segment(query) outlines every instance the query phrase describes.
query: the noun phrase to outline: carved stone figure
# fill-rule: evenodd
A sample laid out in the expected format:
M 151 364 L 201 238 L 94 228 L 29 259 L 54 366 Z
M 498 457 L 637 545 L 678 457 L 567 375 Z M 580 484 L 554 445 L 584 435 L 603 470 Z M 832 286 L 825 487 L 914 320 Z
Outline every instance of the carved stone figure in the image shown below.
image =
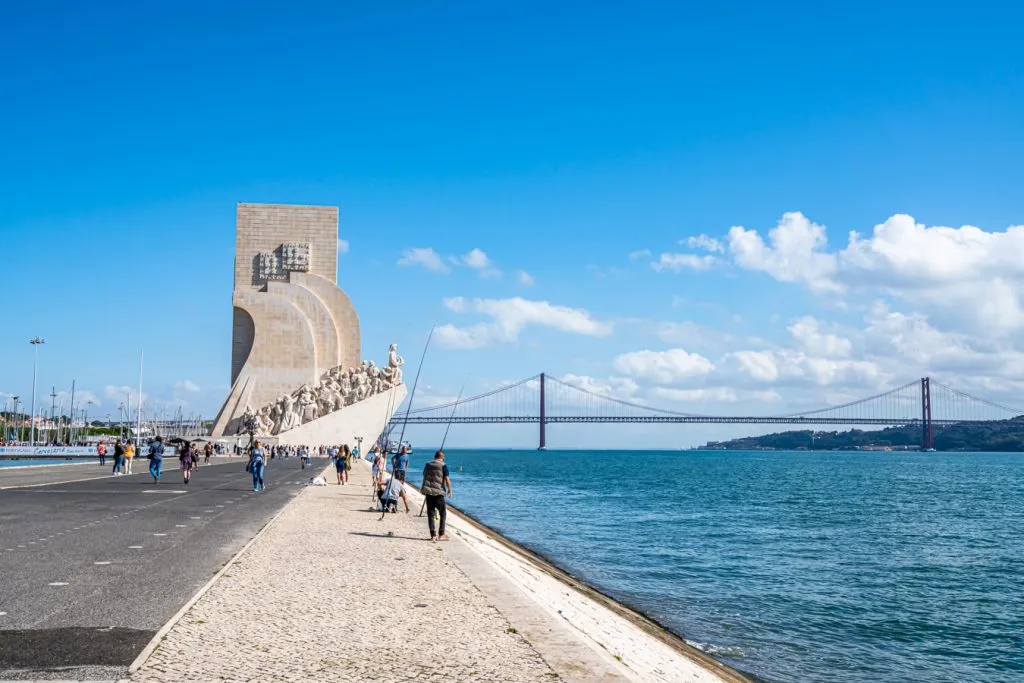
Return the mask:
M 310 245 L 307 243 L 284 243 L 281 248 L 283 270 L 288 271 L 294 271 L 307 272 L 310 268 Z
M 275 433 L 284 432 L 297 427 L 301 425 L 301 419 L 299 414 L 295 409 L 295 401 L 292 396 L 285 394 L 282 398 L 280 405 L 281 415 L 280 425 Z
M 391 344 L 389 350 L 389 355 L 388 366 L 390 382 L 394 387 L 402 382 L 402 375 L 401 366 L 404 365 L 404 359 L 397 353 L 397 344 Z
M 257 277 L 263 280 L 277 280 L 284 279 L 285 275 L 281 267 L 281 263 L 276 253 L 260 253 L 258 256 L 258 268 Z
M 308 385 L 303 385 L 298 394 L 297 404 L 297 408 L 302 424 L 312 421 L 318 417 L 317 403 L 311 389 Z
M 274 425 L 274 421 L 271 415 L 271 406 L 265 406 L 258 412 L 257 417 L 258 425 L 256 435 L 261 436 L 271 435 L 273 433 Z
M 344 404 L 347 405 L 352 403 L 353 393 L 353 388 L 352 383 L 348 374 L 343 374 L 340 383 L 340 389 Z

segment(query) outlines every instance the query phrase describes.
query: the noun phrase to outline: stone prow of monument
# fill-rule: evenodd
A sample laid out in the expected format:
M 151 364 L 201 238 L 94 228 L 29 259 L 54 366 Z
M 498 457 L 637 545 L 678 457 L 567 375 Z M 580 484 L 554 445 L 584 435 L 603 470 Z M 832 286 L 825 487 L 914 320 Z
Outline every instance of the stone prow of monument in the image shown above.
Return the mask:
M 393 346 L 386 370 L 361 361 L 359 317 L 349 298 L 337 285 L 338 247 L 338 207 L 238 203 L 236 219 L 236 249 L 234 269 L 231 388 L 214 424 L 212 436 L 227 436 L 243 432 L 243 416 L 260 415 L 261 433 L 290 444 L 292 431 L 299 428 L 310 444 L 329 443 L 349 437 L 357 422 L 362 432 L 368 423 L 385 423 L 406 393 Z M 342 374 L 351 385 L 343 391 Z

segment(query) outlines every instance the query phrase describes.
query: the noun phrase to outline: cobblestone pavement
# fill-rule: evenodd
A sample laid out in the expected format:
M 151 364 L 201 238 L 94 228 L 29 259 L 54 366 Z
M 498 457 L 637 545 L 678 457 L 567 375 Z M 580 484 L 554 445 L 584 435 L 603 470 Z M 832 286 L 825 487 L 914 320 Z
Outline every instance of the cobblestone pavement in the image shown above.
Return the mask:
M 308 487 L 230 569 L 199 600 L 170 631 L 144 665 L 130 677 L 131 682 L 200 681 L 554 681 L 561 680 L 541 656 L 448 556 L 448 546 L 461 541 L 430 543 L 425 519 L 399 512 L 379 521 L 380 514 L 371 512 L 370 475 L 363 467 L 357 467 L 348 486 Z

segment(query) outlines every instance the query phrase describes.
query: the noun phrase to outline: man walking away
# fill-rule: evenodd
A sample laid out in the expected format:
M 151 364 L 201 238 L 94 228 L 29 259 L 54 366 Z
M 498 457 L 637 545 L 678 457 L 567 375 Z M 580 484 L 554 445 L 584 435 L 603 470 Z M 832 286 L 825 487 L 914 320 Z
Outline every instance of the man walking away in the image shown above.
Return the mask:
M 406 446 L 402 446 L 397 454 L 392 459 L 392 470 L 395 477 L 404 483 L 406 479 L 406 472 L 409 465 L 409 458 Z
M 163 444 L 162 437 L 159 436 L 150 444 L 148 456 L 150 460 L 149 472 L 154 479 L 154 483 L 159 483 L 163 456 L 165 450 Z
M 446 455 L 439 449 L 435 454 L 433 461 L 427 463 L 424 468 L 423 475 L 422 493 L 425 497 L 430 535 L 432 541 L 449 539 L 445 533 L 446 514 L 445 495 L 452 496 L 452 488 L 448 468 L 444 461 Z M 435 531 L 434 511 L 438 511 L 439 525 Z

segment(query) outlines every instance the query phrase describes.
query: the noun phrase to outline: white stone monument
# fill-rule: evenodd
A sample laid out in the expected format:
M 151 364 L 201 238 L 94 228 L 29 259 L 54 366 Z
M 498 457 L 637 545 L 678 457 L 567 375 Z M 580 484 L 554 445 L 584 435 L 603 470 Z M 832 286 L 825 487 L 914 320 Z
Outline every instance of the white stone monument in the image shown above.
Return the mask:
M 345 443 L 362 436 L 366 446 L 372 443 L 406 394 L 396 344 L 388 350 L 388 367 L 379 370 L 374 362 L 361 360 L 359 320 L 351 301 L 337 285 L 338 215 L 337 207 L 249 204 L 239 203 L 237 209 L 231 389 L 215 422 L 213 436 L 237 435 L 254 426 L 256 434 L 283 443 L 315 445 Z

